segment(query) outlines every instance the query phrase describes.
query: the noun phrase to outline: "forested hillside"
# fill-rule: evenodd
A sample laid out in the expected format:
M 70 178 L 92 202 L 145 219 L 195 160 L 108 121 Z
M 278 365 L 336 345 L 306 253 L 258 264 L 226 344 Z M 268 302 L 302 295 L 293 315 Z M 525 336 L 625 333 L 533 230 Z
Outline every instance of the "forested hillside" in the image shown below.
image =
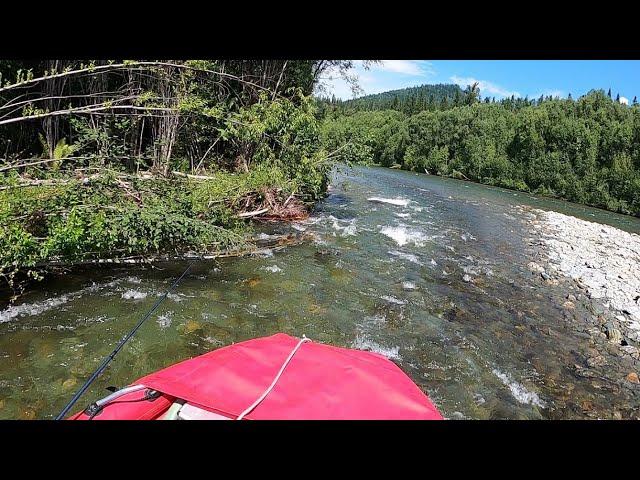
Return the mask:
M 354 99 L 342 101 L 334 97 L 321 99 L 321 108 L 323 112 L 344 113 L 365 110 L 384 110 L 391 109 L 410 114 L 425 110 L 443 109 L 459 105 L 464 101 L 465 94 L 459 86 L 454 84 L 437 84 L 412 87 L 364 96 Z
M 390 166 L 394 165 L 420 172 L 449 176 L 557 197 L 628 214 L 640 215 L 640 109 L 635 98 L 631 106 L 621 104 L 602 90 L 594 90 L 576 100 L 544 97 L 535 100 L 510 98 L 499 102 L 480 99 L 480 93 L 475 85 L 467 88 L 459 106 L 421 111 L 413 115 L 391 109 L 376 111 L 327 111 L 323 127 L 324 140 L 328 148 L 341 148 L 342 159 Z

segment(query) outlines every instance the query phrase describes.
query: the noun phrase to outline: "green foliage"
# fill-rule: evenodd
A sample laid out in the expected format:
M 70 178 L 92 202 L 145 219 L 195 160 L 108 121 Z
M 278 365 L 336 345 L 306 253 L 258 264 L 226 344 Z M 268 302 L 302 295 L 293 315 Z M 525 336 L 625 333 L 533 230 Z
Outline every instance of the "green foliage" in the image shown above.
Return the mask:
M 500 102 L 479 102 L 477 93 L 471 85 L 460 100 L 460 106 L 425 110 L 410 116 L 392 110 L 347 112 L 343 114 L 327 114 L 322 125 L 323 139 L 328 148 L 349 147 L 343 149 L 344 160 L 388 166 L 396 162 L 408 169 L 435 174 L 454 176 L 488 184 L 562 198 L 624 213 L 640 215 L 640 109 L 636 106 L 629 107 L 613 101 L 602 91 L 593 91 L 577 100 L 544 98 L 534 102 L 526 99 L 506 99 Z
M 363 96 L 352 100 L 340 101 L 333 98 L 325 98 L 320 101 L 323 111 L 335 114 L 348 114 L 361 111 L 395 110 L 409 115 L 426 110 L 432 110 L 445 106 L 456 106 L 462 103 L 463 96 L 470 105 L 479 95 L 478 87 L 463 93 L 459 86 L 454 84 L 438 84 L 436 85 L 424 85 L 396 90 L 370 95 Z

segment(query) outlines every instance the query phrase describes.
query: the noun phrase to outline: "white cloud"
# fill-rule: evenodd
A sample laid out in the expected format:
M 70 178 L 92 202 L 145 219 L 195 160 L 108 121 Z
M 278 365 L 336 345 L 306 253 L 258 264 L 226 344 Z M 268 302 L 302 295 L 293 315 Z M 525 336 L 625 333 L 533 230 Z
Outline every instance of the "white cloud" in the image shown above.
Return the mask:
M 455 83 L 464 88 L 477 82 L 479 87 L 481 96 L 485 97 L 488 96 L 495 96 L 501 98 L 514 96 L 517 97 L 521 97 L 520 93 L 516 91 L 512 91 L 491 82 L 482 80 L 479 80 L 472 77 L 460 77 L 455 75 L 450 77 L 450 80 Z
M 364 66 L 364 61 L 354 61 L 354 68 L 347 73 L 351 76 L 357 78 L 357 82 L 361 89 L 357 96 L 378 93 L 414 85 L 425 82 L 425 77 L 436 75 L 431 63 L 424 61 L 400 60 L 386 60 L 370 64 L 368 70 Z M 333 68 L 324 72 L 321 85 L 317 87 L 316 93 L 331 96 L 332 94 L 341 99 L 348 99 L 354 96 L 349 83 L 342 79 L 337 69 Z
M 628 98 L 621 96 L 620 95 L 619 102 L 621 104 L 628 105 L 629 103 L 629 102 Z
M 435 73 L 430 62 L 421 62 L 409 60 L 383 60 L 379 63 L 371 65 L 371 69 L 416 76 L 423 76 L 432 75 Z

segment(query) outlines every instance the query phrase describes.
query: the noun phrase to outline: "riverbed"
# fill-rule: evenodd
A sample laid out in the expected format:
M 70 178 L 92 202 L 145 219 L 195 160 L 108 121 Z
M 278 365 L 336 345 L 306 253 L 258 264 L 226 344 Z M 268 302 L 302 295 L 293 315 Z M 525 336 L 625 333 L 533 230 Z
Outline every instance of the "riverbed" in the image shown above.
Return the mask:
M 336 171 L 328 195 L 308 220 L 263 229 L 262 236 L 302 230 L 312 238 L 306 243 L 276 251 L 266 249 L 246 258 L 199 262 L 80 401 L 78 409 L 107 393 L 106 386 L 121 387 L 152 371 L 212 349 L 254 337 L 282 332 L 336 345 L 378 351 L 395 361 L 431 398 L 447 419 L 517 419 L 640 418 L 640 385 L 635 381 L 640 370 L 633 325 L 635 312 L 619 302 L 635 299 L 630 282 L 621 280 L 607 289 L 597 285 L 606 275 L 591 283 L 580 267 L 581 258 L 570 262 L 565 249 L 579 248 L 586 235 L 569 236 L 561 229 L 567 215 L 579 228 L 607 230 L 607 235 L 592 238 L 592 270 L 612 269 L 607 248 L 597 246 L 609 241 L 618 251 L 640 236 L 640 220 L 578 205 L 472 183 L 389 169 L 361 167 Z M 0 307 L 0 418 L 53 418 L 103 358 L 187 266 L 183 262 L 162 265 L 77 271 L 45 282 L 14 305 Z M 640 261 L 631 249 L 625 258 L 629 279 L 640 269 Z

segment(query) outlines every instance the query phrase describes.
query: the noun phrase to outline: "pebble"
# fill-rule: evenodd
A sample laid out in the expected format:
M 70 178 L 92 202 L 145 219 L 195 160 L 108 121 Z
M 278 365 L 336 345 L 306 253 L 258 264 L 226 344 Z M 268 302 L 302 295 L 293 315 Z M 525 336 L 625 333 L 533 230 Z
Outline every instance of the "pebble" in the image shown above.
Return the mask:
M 575 303 L 577 301 L 576 297 L 572 294 L 568 294 L 566 297 L 567 300 Z
M 626 345 L 621 347 L 621 350 L 625 352 L 635 359 L 640 359 L 640 351 L 637 347 L 630 345 Z
M 598 356 L 589 357 L 587 360 L 587 364 L 589 367 L 593 367 L 600 366 L 604 365 L 606 362 L 605 358 L 601 355 L 596 355 Z
M 575 305 L 572 301 L 568 300 L 563 303 L 563 307 L 566 309 L 571 309 L 571 310 L 575 309 Z
M 538 264 L 534 262 L 529 262 L 527 266 L 529 270 L 533 272 L 540 273 L 544 271 L 544 268 Z
M 635 384 L 640 384 L 640 380 L 637 373 L 633 372 L 632 372 L 628 374 L 626 378 L 627 380 L 628 381 Z
M 640 290 L 640 235 L 629 233 L 611 226 L 587 221 L 552 211 L 536 210 L 543 226 L 541 239 L 546 248 L 549 261 L 556 264 L 560 273 L 573 279 L 586 296 L 606 304 L 604 308 L 596 305 L 595 313 L 604 313 L 605 309 L 610 310 L 617 316 L 616 320 L 621 323 L 625 333 L 627 328 L 633 330 L 636 324 L 640 331 L 640 303 L 636 299 Z M 573 301 L 567 294 L 567 300 Z
M 465 274 L 462 278 L 463 281 L 466 282 L 471 282 L 472 278 L 467 274 Z
M 196 331 L 202 327 L 200 323 L 194 320 L 189 319 L 191 320 L 187 320 L 187 321 L 184 328 L 185 333 L 191 333 Z
M 606 334 L 609 341 L 610 342 L 614 344 L 619 345 L 621 344 L 623 338 L 621 333 L 619 329 L 615 328 L 611 323 L 608 323 L 606 327 Z

